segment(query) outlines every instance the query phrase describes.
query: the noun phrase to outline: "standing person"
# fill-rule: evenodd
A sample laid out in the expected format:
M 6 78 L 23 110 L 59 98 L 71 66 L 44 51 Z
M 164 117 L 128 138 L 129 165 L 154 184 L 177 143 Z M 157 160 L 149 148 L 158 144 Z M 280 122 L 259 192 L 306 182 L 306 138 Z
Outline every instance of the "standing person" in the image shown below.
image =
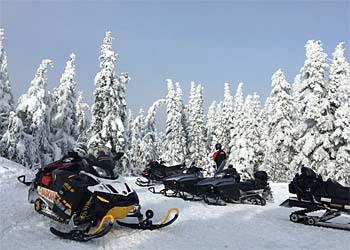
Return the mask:
M 218 142 L 215 146 L 216 151 L 214 152 L 213 156 L 213 160 L 214 160 L 216 164 L 216 168 L 218 169 L 222 162 L 227 158 L 226 154 L 222 149 L 222 145 L 219 143 Z

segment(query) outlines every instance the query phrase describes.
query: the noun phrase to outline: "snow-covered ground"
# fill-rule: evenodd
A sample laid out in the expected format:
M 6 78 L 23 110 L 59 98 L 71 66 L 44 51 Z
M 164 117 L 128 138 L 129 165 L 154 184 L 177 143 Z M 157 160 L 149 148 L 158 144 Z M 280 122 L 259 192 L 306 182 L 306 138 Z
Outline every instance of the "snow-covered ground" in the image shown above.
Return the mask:
M 94 250 L 101 249 L 144 249 L 148 250 L 163 249 L 286 249 L 315 249 L 319 250 L 328 249 L 350 249 L 350 232 L 324 228 L 311 227 L 290 222 L 288 217 L 293 210 L 277 206 L 288 197 L 287 184 L 283 183 L 272 184 L 275 202 L 263 207 L 259 206 L 245 205 L 209 206 L 201 202 L 191 202 L 152 194 L 147 189 L 133 185 L 139 196 L 144 211 L 149 208 L 155 211 L 155 221 L 162 218 L 169 207 L 178 207 L 180 211 L 180 216 L 174 224 L 166 228 L 156 231 L 142 231 L 123 228 L 116 225 L 109 235 L 102 238 L 83 243 L 60 239 L 49 232 L 49 227 L 56 224 L 47 218 L 36 213 L 31 204 L 27 203 L 27 187 L 17 182 L 16 177 L 25 173 L 33 176 L 33 172 L 0 157 L 0 249 L 31 249 L 35 250 L 46 249 Z M 345 222 L 350 222 L 349 216 L 344 216 L 338 220 Z M 134 183 L 135 178 L 129 178 L 130 183 Z

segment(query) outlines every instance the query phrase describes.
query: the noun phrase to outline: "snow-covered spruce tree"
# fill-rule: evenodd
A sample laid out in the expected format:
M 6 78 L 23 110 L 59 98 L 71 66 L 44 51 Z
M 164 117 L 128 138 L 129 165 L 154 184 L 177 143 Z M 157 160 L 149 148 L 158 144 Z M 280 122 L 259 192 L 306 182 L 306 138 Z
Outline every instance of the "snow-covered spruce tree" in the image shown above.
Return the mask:
M 131 122 L 131 126 L 130 130 L 131 134 L 130 138 L 130 149 L 128 153 L 130 159 L 131 165 L 131 174 L 134 175 L 138 174 L 141 170 L 148 162 L 152 161 L 157 160 L 160 156 L 157 149 L 157 132 L 155 124 L 156 117 L 156 112 L 158 108 L 162 105 L 166 103 L 166 99 L 159 99 L 150 107 L 145 118 L 143 110 L 141 110 L 138 116 Z
M 0 139 L 2 135 L 3 135 L 7 128 L 9 116 L 10 112 L 13 111 L 14 107 L 14 102 L 10 84 L 9 77 L 7 69 L 8 64 L 7 61 L 7 56 L 5 51 L 3 41 L 4 43 L 4 29 L 0 27 Z
M 117 90 L 119 105 L 119 113 L 120 119 L 123 124 L 124 130 L 124 138 L 126 138 L 128 133 L 129 126 L 128 121 L 128 111 L 126 103 L 126 88 L 130 78 L 127 72 L 122 72 L 119 77 L 118 79 L 117 86 Z M 122 148 L 125 152 L 128 147 L 128 143 L 130 142 L 124 139 L 124 147 Z
M 228 151 L 229 150 L 230 138 L 231 131 L 233 128 L 233 121 L 234 109 L 233 98 L 230 92 L 229 84 L 225 82 L 224 91 L 224 100 L 222 106 L 222 116 L 221 125 L 224 131 L 223 132 L 220 143 L 221 143 L 224 149 L 224 150 Z
M 221 100 L 216 107 L 216 112 L 214 121 L 215 123 L 215 127 L 216 129 L 213 135 L 213 139 L 212 144 L 210 150 L 211 153 L 215 151 L 215 144 L 218 143 L 222 143 L 223 140 L 224 142 L 225 133 L 227 130 L 224 126 L 223 128 L 224 121 L 223 108 L 223 103 Z M 227 148 L 224 148 L 224 150 L 227 150 Z
M 297 143 L 296 144 L 296 149 L 298 153 L 294 160 L 292 165 L 297 169 L 302 165 L 310 166 L 315 170 L 323 174 L 328 175 L 325 170 L 331 165 L 328 149 L 330 145 L 329 138 L 329 134 L 332 130 L 332 120 L 329 114 L 329 104 L 327 98 L 327 93 L 325 75 L 326 70 L 328 66 L 326 61 L 328 56 L 324 52 L 320 41 L 309 40 L 306 45 L 306 59 L 303 67 L 301 73 L 302 78 L 299 87 L 299 97 L 297 100 L 297 105 L 300 110 L 300 120 L 296 132 Z
M 329 176 L 334 178 L 343 183 L 350 183 L 350 71 L 349 64 L 345 61 L 343 43 L 340 43 L 336 48 L 333 54 L 333 59 L 330 66 L 329 83 L 329 87 L 328 89 L 329 93 L 328 97 L 330 102 L 331 112 L 335 117 L 334 124 L 335 128 L 330 138 L 335 156 L 335 168 L 328 168 Z
M 236 167 L 237 171 L 243 174 L 243 179 L 251 178 L 250 177 L 254 170 L 254 145 L 251 144 L 250 140 L 252 136 L 251 134 L 254 127 L 255 122 L 253 117 L 254 111 L 253 98 L 251 95 L 247 95 L 244 105 L 243 111 L 244 115 L 243 114 L 242 120 L 244 123 L 243 133 L 240 135 L 238 135 L 234 145 L 234 150 L 236 151 L 230 153 L 229 161 L 232 165 Z
M 129 78 L 128 78 L 127 74 L 123 74 L 118 78 L 115 72 L 115 63 L 117 54 L 113 51 L 112 44 L 112 39 L 111 32 L 107 31 L 100 52 L 100 65 L 101 71 L 96 74 L 95 81 L 96 88 L 94 92 L 94 103 L 92 106 L 92 121 L 89 130 L 90 135 L 89 146 L 94 147 L 108 147 L 116 151 L 124 151 L 126 147 L 125 132 L 126 109 L 125 96 L 125 86 Z M 127 174 L 126 166 L 122 166 L 124 168 L 119 170 L 120 173 Z
M 269 104 L 267 108 L 266 115 L 267 139 L 265 160 L 264 161 L 264 167 L 267 171 L 269 176 L 275 181 L 286 181 L 295 173 L 290 171 L 290 164 L 293 159 L 294 154 L 293 123 L 293 116 L 294 110 L 293 99 L 290 93 L 291 89 L 290 85 L 286 80 L 284 75 L 281 69 L 278 69 L 272 77 L 272 90 L 269 99 Z
M 78 131 L 78 139 L 76 139 L 80 142 L 87 142 L 88 138 L 87 137 L 87 131 L 89 127 L 89 118 L 87 114 L 89 111 L 89 106 L 85 101 L 82 92 L 79 92 L 76 104 L 76 118 L 77 122 L 76 126 Z
M 78 126 L 76 101 L 77 97 L 76 91 L 75 72 L 75 60 L 76 56 L 73 54 L 71 54 L 60 80 L 60 84 L 53 94 L 54 100 L 54 105 L 52 117 L 52 124 L 51 128 L 53 139 L 53 143 L 56 147 L 56 151 L 54 157 L 56 160 L 59 159 L 73 149 L 76 144 L 76 141 L 78 137 Z
M 190 148 L 189 146 L 190 156 L 191 160 L 195 162 L 199 165 L 201 165 L 205 162 L 206 152 L 205 124 L 204 118 L 203 99 L 203 87 L 200 85 L 198 85 L 194 94 L 192 97 L 193 101 L 192 114 L 190 115 L 191 119 L 189 123 L 188 131 L 189 129 L 189 134 Z
M 243 87 L 243 83 L 239 83 L 236 92 L 234 99 L 234 113 L 232 121 L 232 129 L 230 134 L 229 155 L 229 159 L 230 161 L 234 159 L 237 155 L 237 151 L 239 146 L 236 141 L 243 137 L 245 123 L 244 116 L 244 104 Z
M 261 109 L 260 96 L 255 93 L 254 92 L 252 100 L 251 113 L 250 111 L 251 117 L 251 124 L 249 121 L 247 124 L 246 134 L 246 138 L 247 138 L 250 146 L 252 146 L 254 154 L 253 165 L 254 165 L 253 172 L 259 170 L 263 162 L 265 153 L 265 141 L 262 140 L 262 136 L 263 126 L 261 118 Z
M 145 126 L 144 122 L 145 120 L 144 111 L 141 109 L 139 112 L 139 114 L 132 123 L 131 126 L 131 134 L 130 149 L 129 154 L 131 166 L 130 170 L 132 175 L 139 173 L 143 164 L 143 152 L 141 149 L 143 138 L 145 134 Z
M 17 117 L 15 112 L 10 112 L 8 123 L 8 127 L 0 142 L 2 156 L 10 160 L 17 162 L 21 164 L 26 165 L 27 161 L 25 152 L 27 151 L 25 144 L 25 139 L 23 129 L 23 124 L 20 118 Z
M 143 155 L 144 155 L 143 159 L 144 163 L 151 161 L 157 160 L 160 156 L 159 152 L 156 147 L 157 141 L 156 117 L 156 112 L 161 106 L 166 104 L 166 100 L 164 99 L 160 99 L 156 101 L 152 104 L 152 105 L 148 110 L 145 120 L 145 134 L 143 138 Z
M 187 148 L 186 135 L 184 125 L 184 116 L 182 99 L 182 92 L 180 87 L 178 83 L 176 85 L 176 91 L 171 80 L 167 79 L 168 92 L 167 97 L 167 113 L 166 130 L 165 147 L 165 151 L 161 158 L 171 164 L 176 164 L 183 163 L 186 157 L 187 153 Z
M 50 113 L 51 109 L 50 105 L 51 103 L 50 96 L 46 91 L 47 73 L 48 67 L 52 66 L 52 60 L 44 59 L 40 65 L 33 80 L 31 81 L 31 85 L 26 94 L 20 96 L 16 112 L 17 116 L 23 121 L 23 131 L 25 134 L 25 142 L 24 142 L 26 150 L 25 155 L 25 165 L 32 167 L 39 167 L 53 160 L 53 147 L 49 140 L 50 138 L 50 130 L 51 120 Z
M 217 141 L 217 137 L 216 132 L 217 128 L 216 125 L 217 109 L 217 105 L 216 101 L 213 101 L 209 107 L 207 115 L 206 131 L 207 143 L 207 154 L 211 154 Z

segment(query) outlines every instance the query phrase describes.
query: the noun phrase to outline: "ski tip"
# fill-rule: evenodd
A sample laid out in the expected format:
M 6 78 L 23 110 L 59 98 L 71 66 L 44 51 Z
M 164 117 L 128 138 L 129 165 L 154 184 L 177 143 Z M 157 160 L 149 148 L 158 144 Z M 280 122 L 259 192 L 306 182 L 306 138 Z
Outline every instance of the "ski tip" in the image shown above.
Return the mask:
M 279 205 L 279 206 L 286 207 L 290 208 L 291 207 L 290 204 L 290 199 L 288 199 L 286 200 Z

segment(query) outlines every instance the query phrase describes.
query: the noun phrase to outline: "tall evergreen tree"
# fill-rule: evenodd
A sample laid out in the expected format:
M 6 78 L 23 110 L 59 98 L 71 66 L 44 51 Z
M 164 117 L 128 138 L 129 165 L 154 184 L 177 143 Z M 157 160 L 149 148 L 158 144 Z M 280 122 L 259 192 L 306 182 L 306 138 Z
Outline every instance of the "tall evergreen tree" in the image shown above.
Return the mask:
M 299 97 L 297 101 L 297 104 L 300 109 L 300 120 L 296 136 L 297 140 L 296 147 L 298 154 L 294 161 L 294 166 L 298 167 L 302 164 L 307 166 L 311 166 L 317 171 L 328 168 L 327 167 L 330 163 L 330 156 L 327 149 L 329 148 L 329 132 L 332 131 L 332 122 L 329 116 L 329 104 L 326 96 L 327 92 L 326 86 L 325 73 L 328 66 L 326 61 L 328 56 L 324 52 L 320 41 L 309 40 L 306 45 L 306 59 L 303 67 L 301 70 L 302 79 L 299 86 Z
M 189 114 L 189 121 L 188 125 L 189 137 L 189 144 L 190 158 L 194 161 L 200 165 L 205 159 L 206 154 L 205 133 L 204 115 L 203 104 L 203 87 L 199 84 L 190 95 L 190 101 L 191 111 Z
M 127 74 L 123 74 L 118 78 L 115 72 L 115 63 L 117 54 L 113 51 L 112 44 L 112 39 L 111 32 L 107 31 L 100 52 L 100 65 L 101 71 L 96 74 L 95 81 L 96 88 L 94 92 L 94 103 L 92 107 L 92 121 L 89 131 L 91 135 L 89 142 L 89 145 L 93 147 L 109 147 L 116 151 L 123 151 L 125 148 L 125 125 L 126 113 L 125 106 L 126 106 L 124 93 L 127 80 L 129 79 Z M 125 165 L 119 172 L 123 172 L 127 171 Z
M 328 177 L 334 177 L 339 181 L 346 183 L 350 183 L 350 109 L 350 72 L 349 63 L 345 60 L 343 43 L 340 43 L 336 48 L 333 54 L 333 59 L 330 66 L 329 83 L 329 87 L 328 89 L 329 93 L 328 97 L 330 102 L 331 112 L 334 116 L 334 132 L 330 135 L 330 140 L 332 144 L 333 151 L 336 154 L 331 157 L 335 158 L 335 163 L 327 168 Z
M 217 105 L 216 101 L 213 101 L 209 107 L 207 115 L 206 131 L 207 143 L 207 151 L 210 155 L 211 154 L 217 141 L 217 133 L 216 135 L 217 127 L 216 119 L 217 117 Z
M 144 159 L 145 163 L 151 161 L 157 160 L 160 156 L 159 152 L 156 147 L 157 142 L 158 138 L 157 139 L 156 118 L 157 110 L 162 106 L 166 104 L 166 100 L 164 99 L 160 99 L 156 101 L 155 101 L 149 109 L 145 118 L 145 134 L 143 140 L 143 145 L 144 145 L 143 149 Z
M 31 81 L 31 85 L 26 94 L 20 96 L 16 112 L 18 118 L 20 118 L 23 123 L 23 131 L 25 134 L 26 161 L 26 165 L 33 167 L 38 167 L 52 161 L 53 157 L 53 148 L 50 140 L 50 131 L 49 129 L 51 125 L 50 108 L 51 101 L 50 98 L 50 94 L 46 92 L 47 71 L 50 66 L 52 67 L 52 60 L 44 59 L 40 65 L 33 80 Z
M 294 153 L 293 122 L 293 118 L 294 108 L 292 96 L 290 95 L 291 89 L 290 84 L 286 81 L 285 77 L 281 69 L 278 69 L 272 77 L 272 90 L 269 99 L 269 103 L 267 113 L 267 125 L 267 139 L 266 152 L 264 164 L 265 165 L 269 175 L 274 181 L 285 181 L 289 179 L 294 172 L 292 173 L 290 169 L 290 164 L 293 159 Z
M 76 56 L 73 54 L 71 54 L 60 80 L 60 84 L 53 94 L 54 98 L 54 106 L 53 111 L 52 124 L 53 142 L 57 148 L 57 152 L 55 152 L 55 159 L 58 159 L 65 155 L 75 147 L 78 136 L 76 100 L 77 98 L 76 90 L 75 73 L 75 60 Z
M 0 27 L 0 139 L 6 130 L 8 125 L 8 121 L 10 112 L 13 111 L 14 107 L 14 102 L 10 84 L 8 72 L 7 67 L 8 65 L 7 60 L 7 56 L 4 47 L 4 29 Z
M 89 105 L 86 103 L 85 102 L 82 91 L 78 95 L 78 96 L 76 104 L 76 114 L 77 124 L 76 126 L 78 130 L 78 141 L 83 142 L 87 142 L 87 131 L 89 127 L 89 118 L 87 113 L 89 112 Z
M 21 119 L 17 117 L 15 112 L 10 112 L 8 123 L 8 127 L 5 133 L 0 141 L 0 147 L 1 155 L 6 158 L 24 165 L 30 160 L 26 158 L 26 150 L 27 152 L 26 145 L 25 135 L 23 131 L 23 124 Z M 27 138 L 30 139 L 32 138 Z
M 244 125 L 243 131 L 241 135 L 237 135 L 234 146 L 234 152 L 231 152 L 229 159 L 230 163 L 236 167 L 238 172 L 243 173 L 243 179 L 250 178 L 250 177 L 254 170 L 254 149 L 252 144 L 251 146 L 249 139 L 254 123 L 253 119 L 254 107 L 252 99 L 254 98 L 250 95 L 247 95 L 244 103 L 243 114 L 244 114 L 242 118 Z
M 173 164 L 185 162 L 184 161 L 187 154 L 187 149 L 186 134 L 184 128 L 184 113 L 182 99 L 182 92 L 180 87 L 178 83 L 176 85 L 176 90 L 172 82 L 169 78 L 167 81 L 168 88 L 167 101 L 167 120 L 165 150 L 164 154 L 161 158 L 166 161 Z
M 134 175 L 140 172 L 141 168 L 144 163 L 143 160 L 144 160 L 143 151 L 141 150 L 143 139 L 145 135 L 145 123 L 144 125 L 145 120 L 144 111 L 141 109 L 138 116 L 134 120 L 131 125 L 131 138 L 129 155 L 130 159 L 131 167 L 131 174 Z
M 243 83 L 239 83 L 236 92 L 234 99 L 234 113 L 232 123 L 232 129 L 230 135 L 230 141 L 229 148 L 230 150 L 229 159 L 234 159 L 236 156 L 238 148 L 237 141 L 238 140 L 243 137 L 245 123 L 244 116 L 244 104 L 243 87 Z
M 221 125 L 224 131 L 223 132 L 220 143 L 221 143 L 224 149 L 227 150 L 229 149 L 231 131 L 233 128 L 233 121 L 234 109 L 233 98 L 230 92 L 229 84 L 225 82 L 224 91 L 224 100 L 222 106 L 222 116 Z

